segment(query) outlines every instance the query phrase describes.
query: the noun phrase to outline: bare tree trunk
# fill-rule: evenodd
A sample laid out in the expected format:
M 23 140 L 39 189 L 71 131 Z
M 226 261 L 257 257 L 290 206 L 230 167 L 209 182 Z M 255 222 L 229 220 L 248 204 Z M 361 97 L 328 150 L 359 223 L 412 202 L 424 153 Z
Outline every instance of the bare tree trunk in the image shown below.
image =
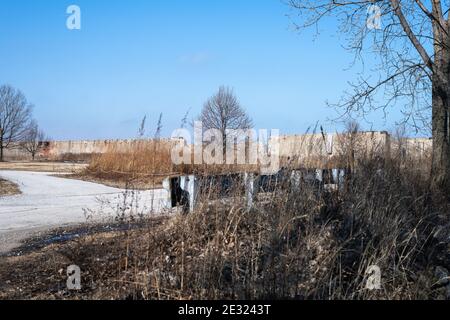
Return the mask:
M 450 194 L 450 119 L 449 98 L 450 90 L 449 86 L 450 68 L 450 58 L 448 48 L 441 55 L 437 55 L 434 67 L 433 79 L 432 102 L 432 131 L 433 141 L 432 164 L 432 188 L 435 190 L 442 190 L 446 195 Z
M 4 158 L 3 149 L 4 149 L 3 142 L 3 135 L 0 135 L 0 158 L 0 162 L 3 162 Z M 0 130 L 0 134 L 1 134 L 1 128 Z
M 223 130 L 222 136 L 223 158 L 223 164 L 226 164 L 227 148 L 227 137 L 226 130 L 227 129 Z

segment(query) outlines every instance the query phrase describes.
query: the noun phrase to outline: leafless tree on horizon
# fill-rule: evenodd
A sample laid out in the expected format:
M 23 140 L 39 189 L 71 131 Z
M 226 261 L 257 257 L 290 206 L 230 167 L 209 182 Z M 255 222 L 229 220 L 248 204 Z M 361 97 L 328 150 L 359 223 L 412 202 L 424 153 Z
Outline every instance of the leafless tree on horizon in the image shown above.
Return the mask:
M 28 132 L 32 113 L 32 105 L 29 104 L 24 94 L 20 91 L 8 85 L 4 85 L 0 87 L 0 161 L 4 161 L 4 149 L 11 148 L 18 148 L 20 142 L 24 141 Z
M 239 102 L 237 97 L 232 89 L 225 86 L 221 86 L 216 94 L 215 94 L 206 101 L 204 105 L 198 120 L 202 122 L 203 130 L 216 129 L 221 133 L 223 141 L 223 151 L 226 152 L 226 146 L 228 130 L 246 130 L 252 128 L 253 124 L 251 119 Z
M 46 139 L 44 131 L 41 129 L 39 127 L 35 120 L 32 120 L 29 126 L 23 142 L 21 145 L 23 149 L 27 152 L 31 154 L 33 162 L 37 153 L 43 148 L 45 143 L 49 139 Z

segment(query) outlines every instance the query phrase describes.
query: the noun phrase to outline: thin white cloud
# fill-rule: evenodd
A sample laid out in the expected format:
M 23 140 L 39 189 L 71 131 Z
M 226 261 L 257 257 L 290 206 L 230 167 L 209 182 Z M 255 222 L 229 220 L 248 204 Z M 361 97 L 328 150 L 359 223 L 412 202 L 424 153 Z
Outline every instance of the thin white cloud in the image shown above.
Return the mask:
M 206 62 L 210 59 L 210 55 L 208 53 L 204 52 L 198 52 L 196 53 L 183 55 L 178 58 L 179 62 L 186 64 L 191 64 L 195 65 L 202 64 Z

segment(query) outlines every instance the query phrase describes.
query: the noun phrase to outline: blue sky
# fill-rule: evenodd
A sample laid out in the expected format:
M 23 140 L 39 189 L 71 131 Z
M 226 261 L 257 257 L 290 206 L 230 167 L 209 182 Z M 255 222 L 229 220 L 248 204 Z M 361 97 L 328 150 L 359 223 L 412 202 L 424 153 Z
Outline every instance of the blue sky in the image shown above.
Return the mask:
M 314 41 L 312 30 L 299 34 L 293 30 L 288 14 L 291 10 L 279 0 L 193 0 L 189 1 L 143 0 L 3 0 L 0 7 L 0 83 L 7 83 L 22 90 L 35 106 L 35 116 L 45 131 L 54 139 L 86 139 L 131 138 L 136 135 L 141 118 L 147 114 L 149 121 L 149 134 L 154 130 L 159 114 L 163 112 L 163 135 L 168 136 L 178 127 L 188 108 L 192 117 L 198 114 L 204 101 L 222 85 L 233 87 L 241 102 L 254 120 L 256 128 L 280 129 L 282 133 L 302 133 L 318 121 L 330 131 L 339 130 L 339 126 L 326 121 L 337 114 L 325 104 L 326 100 L 337 101 L 358 70 L 347 69 L 353 57 L 343 49 L 333 21 L 323 26 L 322 35 Z M 66 27 L 66 7 L 74 3 L 81 8 L 82 29 L 69 31 Z M 372 114 L 373 125 L 362 123 L 366 129 L 391 129 L 400 116 L 398 111 L 392 110 L 385 123 L 378 114 Z

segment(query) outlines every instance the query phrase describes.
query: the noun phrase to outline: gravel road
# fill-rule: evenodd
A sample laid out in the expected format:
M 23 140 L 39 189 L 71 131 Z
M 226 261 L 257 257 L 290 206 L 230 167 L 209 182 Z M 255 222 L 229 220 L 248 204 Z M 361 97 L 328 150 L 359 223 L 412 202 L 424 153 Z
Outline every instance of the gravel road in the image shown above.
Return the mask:
M 77 180 L 55 177 L 53 173 L 14 171 L 0 171 L 1 178 L 17 183 L 22 191 L 21 195 L 5 197 L 0 197 L 0 253 L 6 252 L 19 245 L 22 240 L 37 232 L 48 230 L 52 228 L 78 224 L 86 221 L 85 209 L 89 209 L 88 215 L 92 215 L 92 219 L 97 220 L 107 219 L 116 214 L 118 207 L 129 206 L 135 207 L 137 212 L 141 212 L 157 214 L 162 212 L 168 203 L 168 191 L 162 189 L 142 191 L 135 193 L 98 184 Z

